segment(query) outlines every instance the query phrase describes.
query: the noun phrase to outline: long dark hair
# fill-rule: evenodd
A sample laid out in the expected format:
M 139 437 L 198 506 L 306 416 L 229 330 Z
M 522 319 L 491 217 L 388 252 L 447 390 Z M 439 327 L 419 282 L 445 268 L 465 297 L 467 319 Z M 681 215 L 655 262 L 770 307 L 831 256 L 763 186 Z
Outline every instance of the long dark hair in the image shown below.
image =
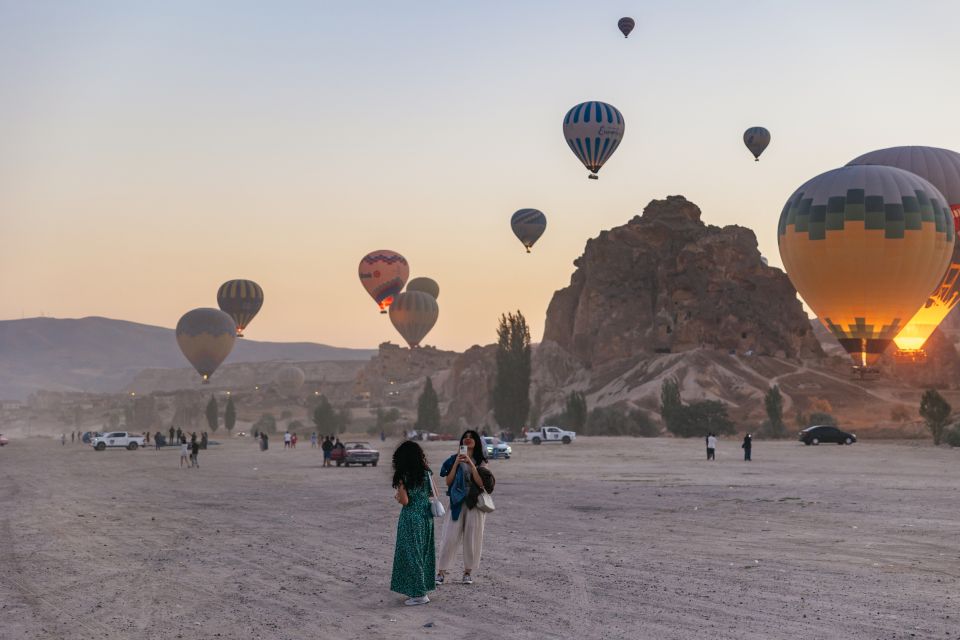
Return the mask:
M 479 466 L 487 461 L 485 454 L 486 445 L 478 433 L 474 430 L 470 429 L 465 431 L 461 436 L 459 443 L 461 446 L 465 437 L 469 435 L 475 444 L 473 451 L 473 458 L 475 466 Z
M 425 473 L 430 471 L 424 451 L 417 443 L 409 440 L 401 443 L 393 453 L 392 462 L 394 471 L 392 485 L 395 489 L 402 483 L 408 491 L 416 488 L 425 482 Z

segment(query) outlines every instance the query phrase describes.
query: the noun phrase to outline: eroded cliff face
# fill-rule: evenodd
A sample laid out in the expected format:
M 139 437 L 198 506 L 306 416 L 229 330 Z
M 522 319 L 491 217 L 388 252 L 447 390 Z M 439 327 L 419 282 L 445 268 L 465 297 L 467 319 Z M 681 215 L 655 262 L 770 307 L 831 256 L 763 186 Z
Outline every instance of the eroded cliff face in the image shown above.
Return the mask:
M 783 271 L 763 265 L 753 230 L 733 225 L 721 228 L 703 224 L 699 207 L 679 195 L 650 202 L 643 214 L 588 241 L 583 255 L 574 262 L 576 268 L 569 287 L 556 292 L 547 310 L 544 341 L 554 341 L 589 367 L 660 353 L 677 353 L 707 346 L 745 354 L 799 358 L 823 355 L 792 285 Z

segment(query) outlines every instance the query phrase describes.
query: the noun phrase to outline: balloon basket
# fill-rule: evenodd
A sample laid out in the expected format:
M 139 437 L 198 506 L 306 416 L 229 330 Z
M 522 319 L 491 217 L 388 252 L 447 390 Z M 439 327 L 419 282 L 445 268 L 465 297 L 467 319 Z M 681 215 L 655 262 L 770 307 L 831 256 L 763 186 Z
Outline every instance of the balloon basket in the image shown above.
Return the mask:
M 588 179 L 593 180 L 598 180 L 598 176 L 595 174 L 590 174 L 588 177 Z
M 382 314 L 386 314 L 389 312 L 385 309 L 383 309 L 379 312 Z
M 924 363 L 927 359 L 927 353 L 922 349 L 898 349 L 894 354 L 894 360 L 899 364 Z

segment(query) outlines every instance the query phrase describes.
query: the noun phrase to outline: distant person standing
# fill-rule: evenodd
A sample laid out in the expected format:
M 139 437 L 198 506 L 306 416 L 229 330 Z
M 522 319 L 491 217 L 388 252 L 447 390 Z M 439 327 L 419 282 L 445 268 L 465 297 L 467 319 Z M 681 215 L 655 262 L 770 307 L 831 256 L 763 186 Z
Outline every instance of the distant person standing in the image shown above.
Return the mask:
M 381 442 L 384 442 L 386 439 L 385 431 L 382 430 L 380 436 Z
M 187 442 L 185 437 L 181 437 L 180 444 L 180 468 L 183 468 L 184 464 L 188 463 L 189 449 Z
M 161 434 L 158 430 L 154 435 L 154 438 L 155 450 L 159 451 L 161 447 L 161 438 L 162 438 Z
M 434 574 L 436 563 L 434 525 L 429 497 L 431 490 L 430 470 L 423 449 L 413 441 L 405 441 L 398 446 L 393 455 L 393 476 L 392 485 L 396 490 L 395 498 L 402 506 L 398 521 L 390 590 L 409 597 L 403 604 L 410 606 L 430 603 L 427 593 L 435 589 Z
M 178 440 L 183 440 L 185 439 L 185 435 L 183 431 L 178 427 L 176 431 L 176 436 Z
M 268 436 L 265 432 L 261 432 L 260 437 L 261 447 L 261 451 L 265 451 L 268 450 Z
M 298 437 L 296 433 L 292 433 L 294 434 L 291 434 L 291 448 L 295 448 L 298 441 Z
M 172 445 L 175 441 L 175 431 L 173 427 L 174 426 L 171 426 L 168 433 L 169 437 L 169 441 Z
M 318 446 L 318 437 L 316 432 L 311 433 L 311 448 L 317 448 Z
M 200 449 L 200 444 L 196 438 L 194 438 L 191 445 L 191 467 L 199 468 L 198 458 L 198 454 Z
M 707 460 L 715 460 L 716 451 L 717 443 L 717 438 L 714 433 L 710 433 L 707 438 Z
M 71 435 L 71 442 L 72 444 L 75 443 L 76 432 L 72 430 Z
M 200 445 L 202 449 L 206 450 L 208 445 L 208 436 L 207 432 L 202 432 L 201 439 L 201 445 Z
M 290 448 L 291 444 L 291 435 L 289 431 L 285 431 L 283 438 L 284 444 L 284 448 Z
M 744 452 L 744 461 L 752 461 L 752 435 L 748 433 L 744 438 L 742 445 Z
M 64 446 L 65 446 L 65 439 L 66 441 L 65 433 L 61 433 L 60 439 L 61 441 L 61 445 Z
M 325 467 L 331 466 L 330 465 L 332 453 L 333 445 L 328 435 L 324 440 L 321 446 L 323 453 L 323 462 L 322 466 Z

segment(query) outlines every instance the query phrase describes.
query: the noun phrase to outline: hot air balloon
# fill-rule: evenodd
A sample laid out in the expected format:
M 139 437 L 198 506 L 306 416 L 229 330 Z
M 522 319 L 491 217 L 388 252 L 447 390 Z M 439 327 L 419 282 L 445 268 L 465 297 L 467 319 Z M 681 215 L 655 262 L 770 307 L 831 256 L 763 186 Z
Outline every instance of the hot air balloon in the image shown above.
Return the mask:
M 229 315 L 217 309 L 207 308 L 198 308 L 188 312 L 181 317 L 176 327 L 176 340 L 186 358 L 203 377 L 203 384 L 209 383 L 209 378 L 230 353 L 235 343 L 235 322 Z
M 623 34 L 626 39 L 635 27 L 635 22 L 633 18 L 629 17 L 622 17 L 618 22 L 618 27 Z
M 527 253 L 530 253 L 530 249 L 544 232 L 547 224 L 545 215 L 540 211 L 536 209 L 527 208 L 516 211 L 511 218 L 511 227 L 515 235 L 522 243 L 526 249 Z
M 770 142 L 771 137 L 769 131 L 763 127 L 751 127 L 744 132 L 743 137 L 744 144 L 755 157 L 755 161 L 759 162 L 759 157 L 763 152 Z
M 806 182 L 790 196 L 779 218 L 778 235 L 780 253 L 786 272 L 804 300 L 852 357 L 856 366 L 872 365 L 923 303 L 946 269 L 956 239 L 949 209 L 939 191 L 926 180 L 904 170 L 883 166 L 849 166 L 829 171 Z
M 855 158 L 847 165 L 885 165 L 907 170 L 927 180 L 942 193 L 952 212 L 955 231 L 960 230 L 960 154 L 950 150 L 921 146 L 904 146 L 877 150 Z M 960 243 L 956 243 L 950 262 L 944 274 L 924 305 L 909 321 L 895 339 L 896 344 L 902 354 L 914 357 L 921 354 L 923 345 L 935 329 L 960 300 Z
M 286 393 L 291 394 L 300 389 L 304 383 L 305 379 L 305 375 L 302 369 L 292 365 L 288 365 L 279 370 L 276 375 L 276 383 L 280 390 Z
M 409 267 L 405 258 L 396 252 L 389 250 L 376 250 L 364 256 L 359 265 L 359 276 L 361 283 L 380 308 L 381 312 L 385 314 L 396 296 L 402 291 L 409 276 Z
M 389 310 L 390 319 L 396 329 L 407 342 L 411 348 L 417 347 L 433 327 L 438 319 L 439 309 L 436 299 L 426 293 L 418 291 L 400 293 L 394 301 Z
M 236 337 L 243 337 L 243 331 L 256 315 L 262 306 L 264 298 L 263 290 L 258 284 L 249 280 L 237 279 L 225 282 L 219 289 L 217 295 L 218 307 L 233 318 L 236 326 Z
M 580 103 L 567 112 L 563 124 L 563 134 L 570 148 L 590 172 L 589 179 L 597 179 L 597 173 L 618 147 L 624 134 L 625 124 L 622 115 L 614 106 L 598 101 Z
M 439 295 L 439 285 L 433 279 L 426 277 L 413 278 L 407 285 L 406 292 L 417 291 L 429 294 L 435 299 L 438 299 Z

